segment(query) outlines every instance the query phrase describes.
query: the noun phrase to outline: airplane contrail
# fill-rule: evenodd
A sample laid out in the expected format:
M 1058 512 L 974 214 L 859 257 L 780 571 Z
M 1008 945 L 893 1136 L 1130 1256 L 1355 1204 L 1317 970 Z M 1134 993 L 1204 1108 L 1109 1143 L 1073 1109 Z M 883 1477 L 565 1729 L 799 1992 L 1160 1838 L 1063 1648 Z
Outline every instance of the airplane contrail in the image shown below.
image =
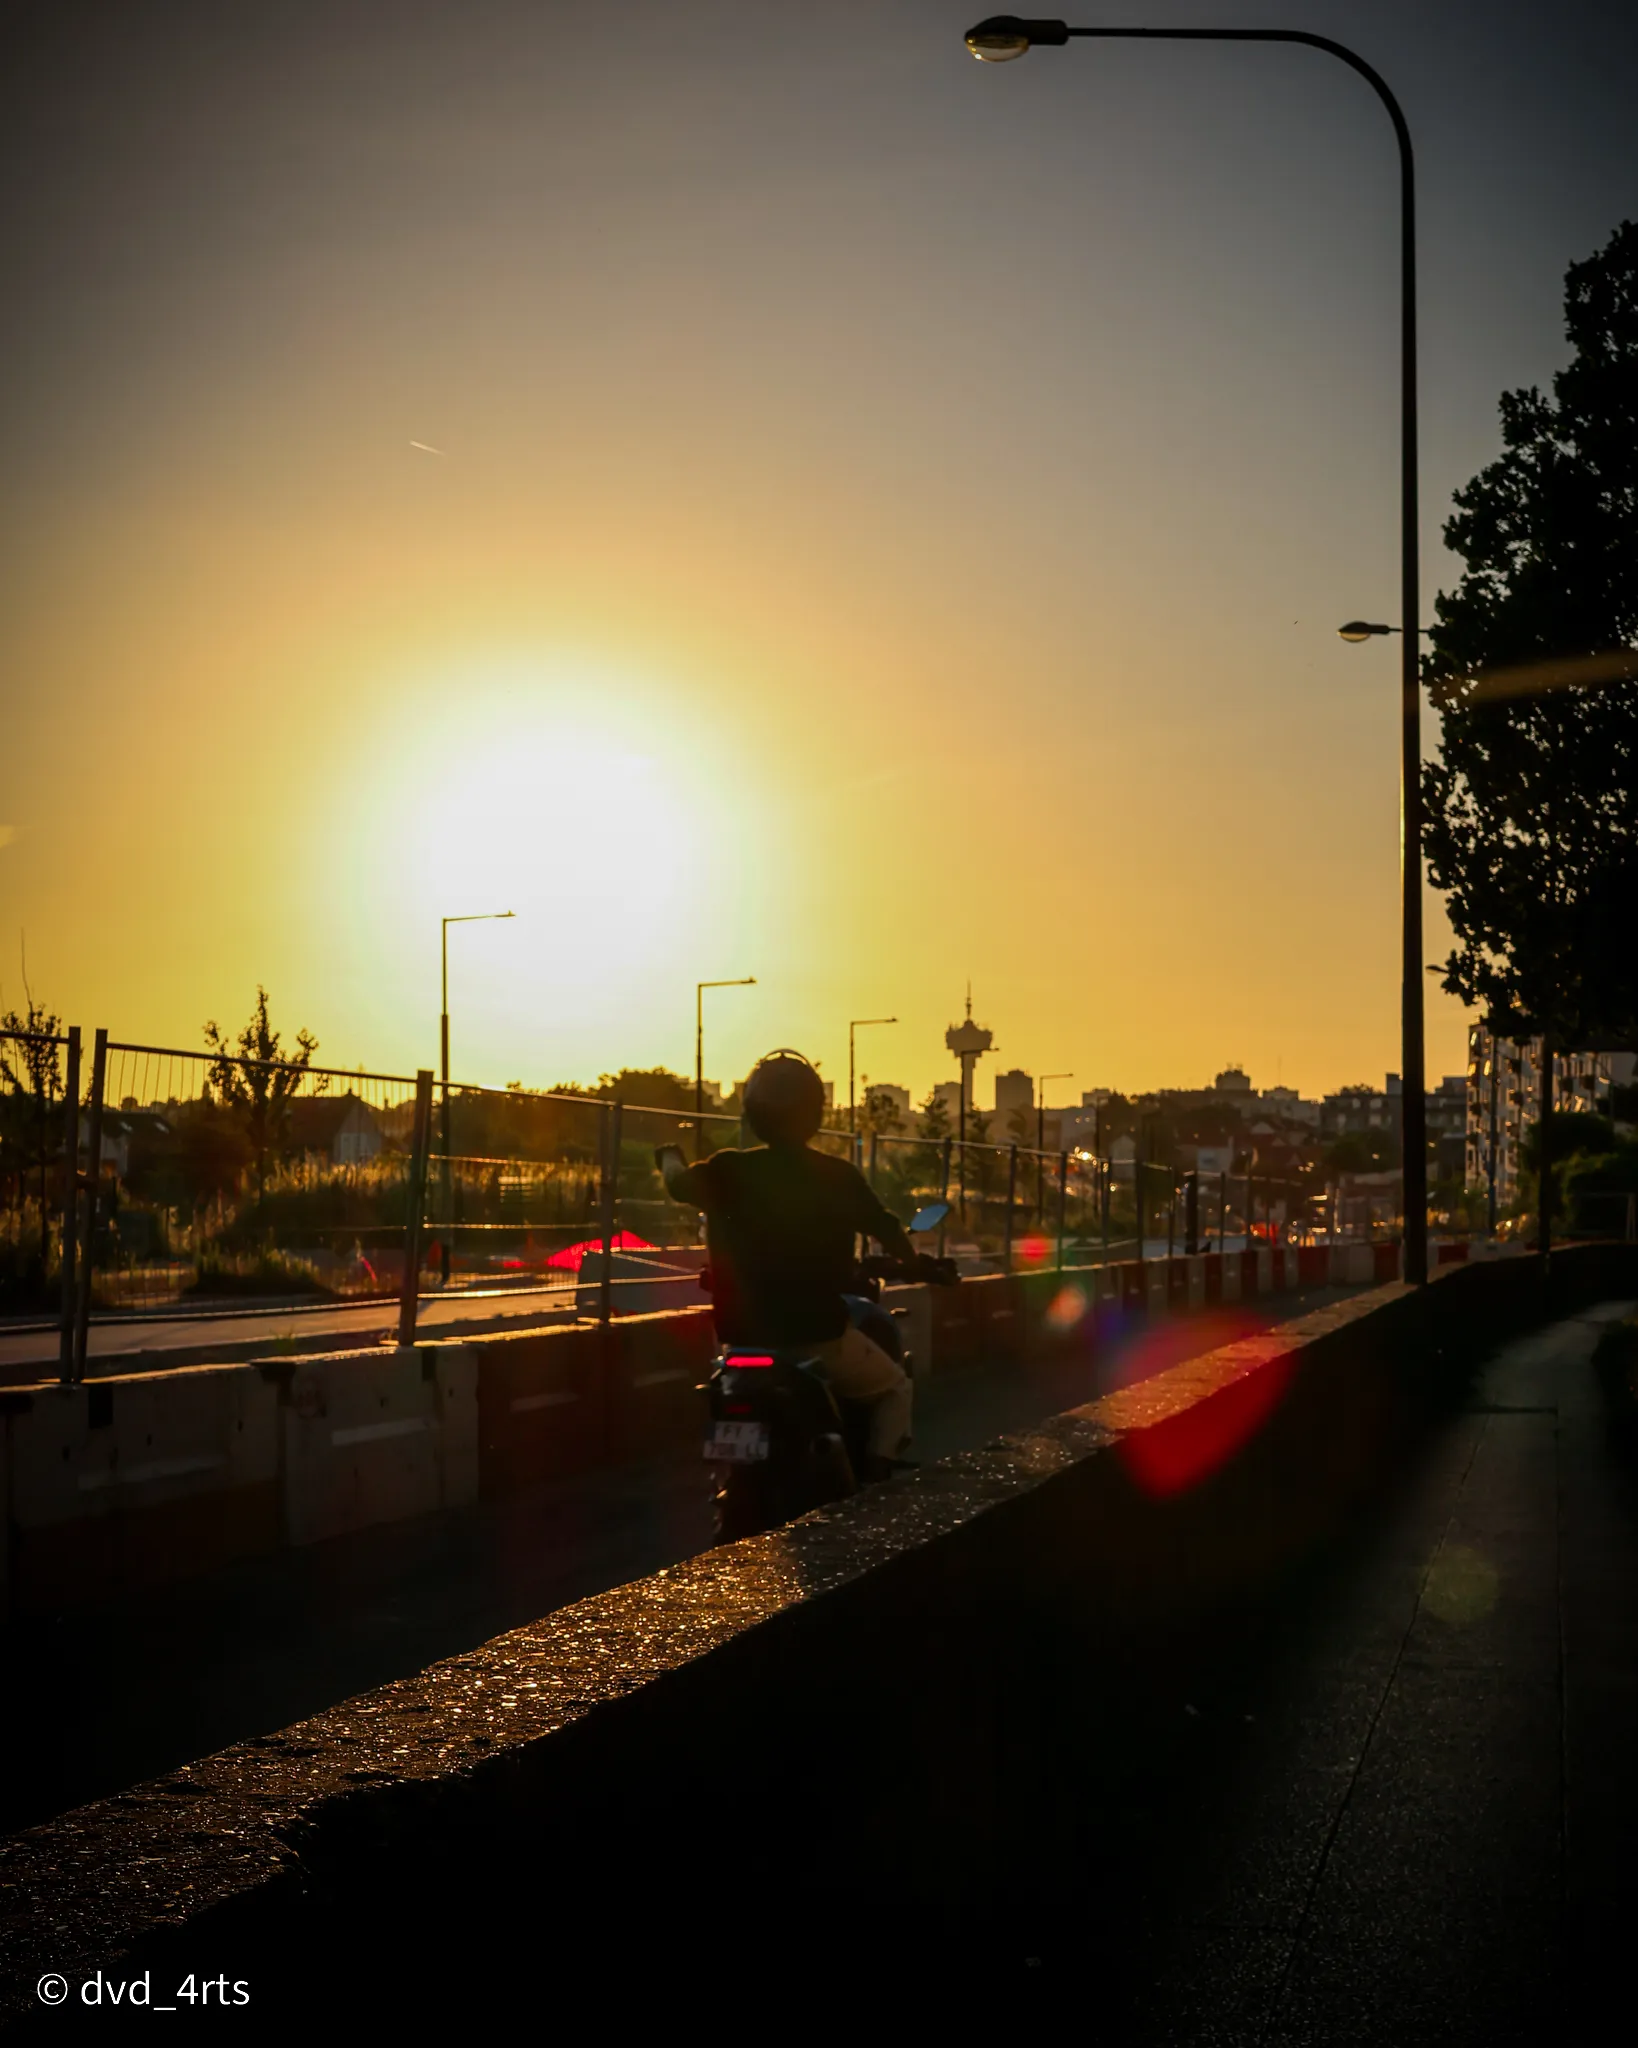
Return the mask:
M 444 455 L 445 451 L 411 438 L 409 445 L 414 449 L 440 456 Z

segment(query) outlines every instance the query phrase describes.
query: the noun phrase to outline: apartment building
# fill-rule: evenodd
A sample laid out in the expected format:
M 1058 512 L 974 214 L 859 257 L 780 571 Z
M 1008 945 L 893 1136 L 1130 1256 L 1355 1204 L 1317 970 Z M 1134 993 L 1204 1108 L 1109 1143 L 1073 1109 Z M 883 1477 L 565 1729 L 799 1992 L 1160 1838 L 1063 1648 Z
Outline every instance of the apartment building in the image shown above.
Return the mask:
M 1517 1041 L 1494 1036 L 1480 1023 L 1469 1030 L 1469 1060 L 1466 1081 L 1466 1177 L 1470 1185 L 1487 1185 L 1494 1173 L 1497 1208 L 1505 1210 L 1518 1199 L 1524 1135 L 1541 1116 L 1541 1038 Z M 1607 1113 L 1612 1086 L 1631 1080 L 1635 1056 L 1628 1052 L 1591 1051 L 1554 1054 L 1554 1108 L 1562 1112 Z

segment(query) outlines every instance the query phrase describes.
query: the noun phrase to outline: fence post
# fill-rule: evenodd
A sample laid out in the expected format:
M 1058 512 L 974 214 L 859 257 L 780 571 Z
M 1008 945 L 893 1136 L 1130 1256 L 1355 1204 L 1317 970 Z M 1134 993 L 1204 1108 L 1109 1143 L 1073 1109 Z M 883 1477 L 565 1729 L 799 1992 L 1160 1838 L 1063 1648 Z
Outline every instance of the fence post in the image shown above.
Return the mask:
M 1067 1151 L 1060 1151 L 1059 1159 L 1056 1271 L 1061 1274 L 1064 1266 L 1067 1196 L 1067 1179 L 1069 1155 Z
M 1101 1162 L 1100 1179 L 1101 1263 L 1107 1264 L 1109 1260 L 1112 1195 L 1112 1162 L 1106 1159 Z
M 1015 1141 L 1009 1147 L 1008 1184 L 1004 1240 L 1004 1271 L 1010 1274 L 1013 1270 L 1014 1209 L 1016 1189 L 1018 1147 Z
M 952 1160 L 952 1139 L 948 1136 L 943 1140 L 942 1153 L 942 1169 L 940 1195 L 940 1201 L 947 1203 L 948 1199 Z M 945 1252 L 945 1223 L 940 1223 L 937 1255 L 942 1258 Z
M 422 1229 L 431 1134 L 433 1073 L 430 1069 L 417 1069 L 416 1090 L 409 1182 L 406 1193 L 405 1265 L 401 1292 L 398 1339 L 400 1346 L 413 1346 L 416 1337 Z
M 61 1305 L 59 1355 L 59 1375 L 64 1384 L 73 1382 L 77 1290 L 76 1285 L 80 1186 L 79 1143 L 81 1043 L 79 1026 L 70 1026 L 67 1034 L 60 1268 Z
M 606 1327 L 612 1316 L 612 1268 L 620 1163 L 622 1104 L 617 1100 L 606 1108 L 603 1117 L 605 1164 L 602 1211 L 603 1260 L 599 1296 L 599 1323 Z
M 103 1101 L 106 1079 L 108 1033 L 101 1026 L 95 1031 L 87 1151 L 87 1182 L 82 1244 L 77 1279 L 73 1352 L 70 1371 L 73 1382 L 82 1382 L 85 1375 L 97 1215 L 99 1200 Z

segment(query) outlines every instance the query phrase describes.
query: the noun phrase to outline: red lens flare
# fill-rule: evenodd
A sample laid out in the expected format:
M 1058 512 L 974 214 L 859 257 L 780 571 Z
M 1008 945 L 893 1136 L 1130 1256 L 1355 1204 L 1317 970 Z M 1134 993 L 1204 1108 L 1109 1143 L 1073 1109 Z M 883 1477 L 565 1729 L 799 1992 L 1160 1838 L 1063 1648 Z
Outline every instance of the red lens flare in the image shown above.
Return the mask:
M 1166 1498 L 1188 1491 L 1225 1465 L 1252 1441 L 1280 1405 L 1292 1378 L 1294 1352 L 1278 1350 L 1279 1340 L 1263 1333 L 1270 1354 L 1219 1389 L 1169 1417 L 1146 1427 L 1133 1429 L 1120 1439 L 1120 1453 L 1138 1484 L 1153 1497 Z M 1157 1332 L 1149 1344 L 1133 1347 L 1134 1353 L 1147 1353 L 1142 1369 L 1130 1370 L 1136 1361 L 1129 1357 L 1126 1384 L 1155 1376 L 1153 1351 L 1168 1332 Z M 1251 1333 L 1243 1329 L 1217 1339 L 1219 1345 L 1248 1340 Z M 1200 1356 L 1200 1346 L 1190 1343 L 1189 1353 Z

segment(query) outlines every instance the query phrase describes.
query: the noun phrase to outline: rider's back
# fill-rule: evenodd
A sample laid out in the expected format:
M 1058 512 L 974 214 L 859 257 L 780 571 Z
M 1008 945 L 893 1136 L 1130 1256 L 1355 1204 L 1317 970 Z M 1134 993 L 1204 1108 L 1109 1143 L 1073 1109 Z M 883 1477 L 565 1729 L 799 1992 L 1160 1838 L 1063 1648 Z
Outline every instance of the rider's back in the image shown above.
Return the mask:
M 781 1344 L 825 1341 L 840 1335 L 848 1324 L 842 1299 L 852 1274 L 856 1235 L 898 1234 L 898 1227 L 851 1162 L 801 1146 L 777 1145 L 720 1151 L 691 1168 L 689 1177 L 705 1216 L 718 1332 L 729 1342 Z

